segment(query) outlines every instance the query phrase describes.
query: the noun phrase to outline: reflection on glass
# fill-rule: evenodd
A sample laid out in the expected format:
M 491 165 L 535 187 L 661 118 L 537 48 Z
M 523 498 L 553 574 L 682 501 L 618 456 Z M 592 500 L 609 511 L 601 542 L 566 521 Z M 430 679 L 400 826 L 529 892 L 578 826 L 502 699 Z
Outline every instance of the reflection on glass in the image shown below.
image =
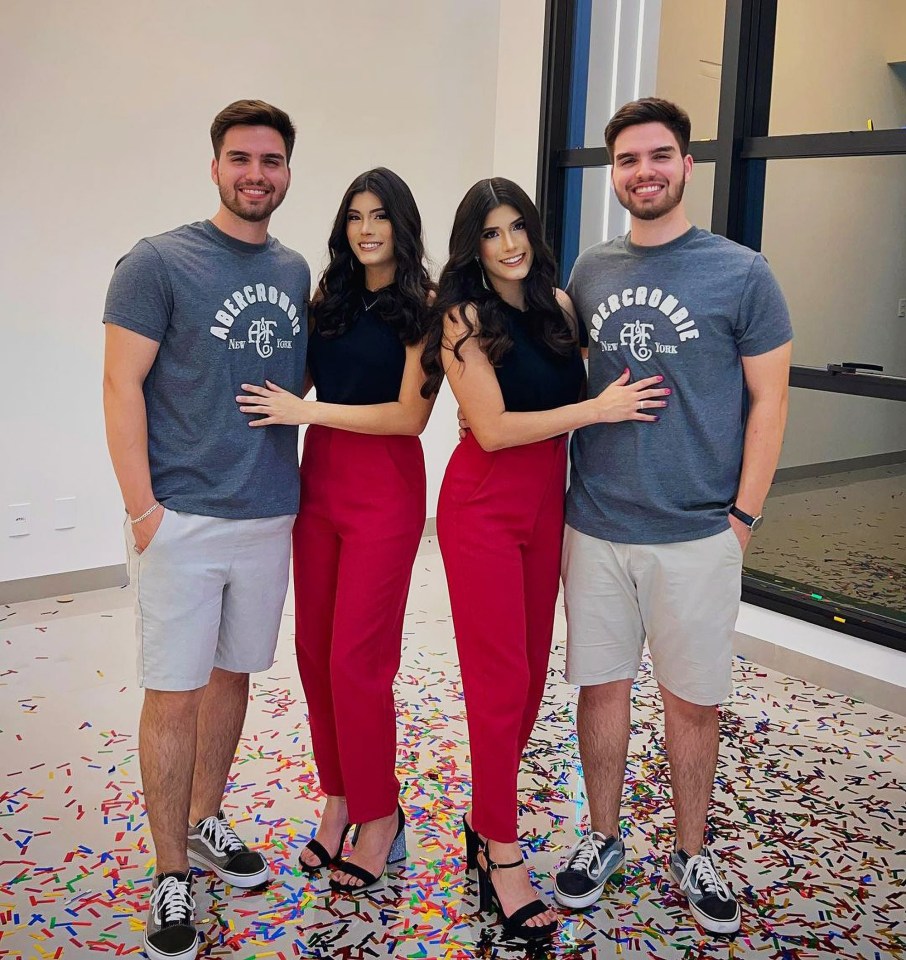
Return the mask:
M 835 131 L 867 130 L 870 121 L 876 130 L 906 126 L 906 3 L 899 0 L 780 0 L 778 8 L 769 134 L 778 135 Z
M 574 59 L 578 73 L 572 92 L 569 145 L 573 147 L 604 145 L 604 129 L 609 119 L 622 104 L 640 97 L 657 95 L 677 102 L 691 115 L 693 139 L 699 140 L 716 138 L 725 7 L 724 0 L 593 0 L 588 4 L 577 4 Z
M 715 167 L 714 163 L 706 162 L 694 164 L 692 178 L 685 188 L 684 199 L 686 214 L 692 224 L 710 230 L 712 213 Z
M 897 316 L 899 300 L 906 294 L 906 156 L 767 161 L 762 250 L 770 262 L 789 303 L 795 331 L 794 364 L 823 367 L 830 362 L 852 361 L 884 365 L 885 373 L 906 377 L 906 322 Z
M 692 135 L 695 140 L 716 139 L 717 134 L 725 8 L 725 0 L 662 0 L 657 65 L 656 95 L 678 103 L 687 111 L 692 121 Z
M 906 413 L 904 403 L 794 389 L 791 393 L 790 415 L 781 466 L 764 509 L 765 523 L 752 540 L 745 561 L 745 572 L 797 596 L 808 597 L 846 609 L 864 610 L 882 618 L 906 624 L 906 458 L 904 428 Z M 853 447 L 850 434 L 868 432 L 873 440 Z M 889 425 L 886 432 L 876 427 L 878 418 Z

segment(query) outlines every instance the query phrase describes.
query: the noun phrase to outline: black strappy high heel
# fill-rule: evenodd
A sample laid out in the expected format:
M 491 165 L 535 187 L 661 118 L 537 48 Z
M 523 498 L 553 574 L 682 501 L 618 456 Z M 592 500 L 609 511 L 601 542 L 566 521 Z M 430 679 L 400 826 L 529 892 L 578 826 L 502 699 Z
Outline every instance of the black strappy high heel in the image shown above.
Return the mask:
M 464 814 L 462 821 L 465 840 L 466 858 L 466 870 L 472 870 L 477 868 L 477 856 L 481 841 L 479 835 L 469 824 Z
M 331 879 L 329 885 L 333 892 L 357 895 L 368 892 L 380 884 L 384 875 L 384 870 L 379 874 L 375 875 L 361 867 L 344 859 L 340 859 L 334 866 L 338 870 L 349 874 L 362 882 L 358 884 L 344 883 Z M 387 855 L 386 865 L 390 865 L 404 860 L 407 853 L 405 831 L 405 817 L 402 808 L 398 805 L 398 826 L 396 834 Z
M 477 862 L 479 890 L 479 908 L 481 912 L 490 911 L 496 901 L 497 908 L 502 920 L 503 930 L 505 938 L 517 938 L 529 941 L 549 939 L 556 933 L 558 926 L 557 920 L 543 925 L 528 925 L 528 921 L 550 909 L 542 900 L 536 899 L 524 905 L 508 916 L 504 913 L 491 877 L 494 870 L 524 867 L 524 860 L 503 864 L 499 864 L 490 859 L 489 840 L 479 841 L 481 851 L 485 860 L 485 866 Z
M 305 848 L 313 852 L 318 858 L 319 862 L 313 866 L 302 859 L 301 852 L 298 860 L 300 868 L 310 875 L 316 874 L 325 867 L 337 867 L 341 859 L 346 838 L 352 825 L 347 823 L 342 833 L 337 851 L 332 857 L 324 846 L 313 837 L 308 842 Z

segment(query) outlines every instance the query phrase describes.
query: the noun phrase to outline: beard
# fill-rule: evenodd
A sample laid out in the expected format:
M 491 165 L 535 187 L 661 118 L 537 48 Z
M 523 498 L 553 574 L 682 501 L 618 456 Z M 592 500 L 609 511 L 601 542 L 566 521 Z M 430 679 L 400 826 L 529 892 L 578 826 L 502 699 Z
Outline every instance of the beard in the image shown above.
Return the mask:
M 668 214 L 680 204 L 684 195 L 685 179 L 681 179 L 672 187 L 668 182 L 655 203 L 637 200 L 631 191 L 626 191 L 623 196 L 618 195 L 618 199 L 622 206 L 636 219 L 649 221 L 658 219 Z
M 286 191 L 279 193 L 275 190 L 267 194 L 263 201 L 254 204 L 244 199 L 236 187 L 227 187 L 222 184 L 218 184 L 220 199 L 224 206 L 237 217 L 247 222 L 257 223 L 268 219 L 276 208 L 282 203 Z

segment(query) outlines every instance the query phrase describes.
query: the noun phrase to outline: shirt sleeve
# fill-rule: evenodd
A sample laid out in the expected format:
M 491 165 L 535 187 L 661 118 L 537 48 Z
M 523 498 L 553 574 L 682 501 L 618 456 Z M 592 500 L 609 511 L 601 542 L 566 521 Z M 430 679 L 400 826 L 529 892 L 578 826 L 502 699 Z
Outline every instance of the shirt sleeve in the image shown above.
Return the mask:
M 794 338 L 788 307 L 782 292 L 765 258 L 759 253 L 753 261 L 744 287 L 734 333 L 739 351 L 742 356 L 757 356 L 779 347 Z
M 159 343 L 163 340 L 173 309 L 173 293 L 167 269 L 159 253 L 148 240 L 141 240 L 132 250 L 118 261 L 109 285 L 104 310 L 103 322 L 115 324 L 147 337 Z

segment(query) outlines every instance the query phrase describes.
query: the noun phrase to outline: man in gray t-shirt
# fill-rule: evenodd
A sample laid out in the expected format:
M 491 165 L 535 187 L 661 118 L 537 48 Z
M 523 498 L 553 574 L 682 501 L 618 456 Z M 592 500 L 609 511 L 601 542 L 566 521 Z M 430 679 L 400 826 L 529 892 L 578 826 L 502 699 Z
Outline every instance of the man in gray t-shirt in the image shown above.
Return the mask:
M 630 234 L 585 250 L 576 263 L 567 288 L 589 340 L 589 392 L 593 395 L 628 371 L 632 380 L 660 375 L 671 396 L 640 404 L 653 419 L 585 427 L 574 434 L 563 566 L 568 629 L 567 678 L 579 686 L 578 733 L 591 817 L 591 832 L 581 839 L 555 880 L 555 898 L 573 908 L 591 905 L 625 856 L 618 821 L 629 734 L 630 694 L 647 638 L 664 707 L 677 833 L 669 867 L 698 923 L 713 933 L 733 933 L 740 925 L 740 908 L 703 841 L 718 752 L 718 704 L 731 693 L 731 641 L 738 609 L 743 551 L 756 528 L 778 459 L 785 421 L 792 331 L 785 301 L 762 255 L 691 225 L 684 212 L 683 189 L 692 172 L 689 117 L 671 102 L 651 98 L 626 104 L 611 120 L 604 136 L 613 160 L 612 187 L 631 218 Z
M 267 860 L 240 840 L 219 808 L 245 716 L 250 673 L 271 666 L 288 582 L 290 535 L 299 500 L 297 428 L 283 425 L 251 430 L 235 399 L 244 383 L 277 382 L 300 394 L 305 371 L 310 272 L 304 259 L 267 234 L 269 219 L 288 189 L 295 130 L 286 113 L 264 102 L 245 100 L 228 105 L 215 119 L 210 132 L 214 151 L 211 174 L 221 196 L 215 217 L 140 241 L 117 265 L 107 293 L 104 398 L 108 445 L 127 511 L 125 524 L 130 578 L 135 593 L 139 681 L 145 692 L 139 731 L 142 781 L 157 863 L 144 940 L 145 951 L 152 960 L 189 959 L 198 953 L 189 861 L 237 887 L 256 887 L 270 876 Z

